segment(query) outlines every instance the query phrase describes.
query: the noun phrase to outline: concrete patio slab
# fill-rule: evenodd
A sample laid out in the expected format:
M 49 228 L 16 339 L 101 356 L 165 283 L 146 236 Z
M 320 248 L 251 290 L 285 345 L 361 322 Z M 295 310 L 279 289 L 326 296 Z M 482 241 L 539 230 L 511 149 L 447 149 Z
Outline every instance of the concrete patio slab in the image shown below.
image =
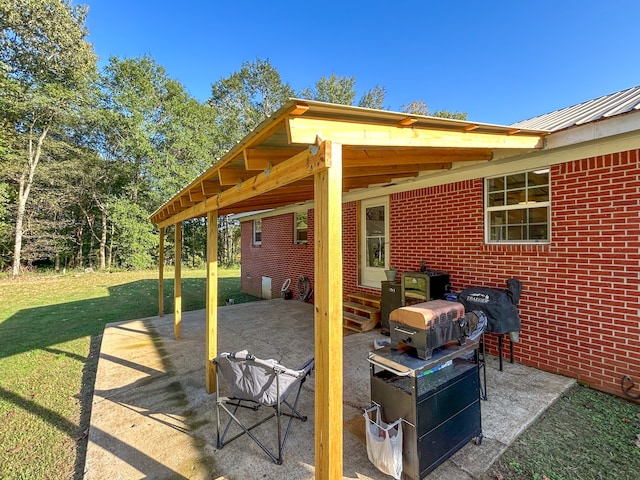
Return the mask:
M 183 313 L 181 340 L 173 340 L 173 315 L 110 324 L 105 327 L 96 380 L 85 469 L 85 480 L 152 478 L 157 479 L 312 479 L 314 475 L 314 376 L 303 385 L 299 408 L 308 418 L 307 422 L 296 422 L 290 433 L 282 466 L 274 465 L 253 441 L 242 437 L 220 450 L 216 449 L 215 396 L 205 392 L 205 316 L 204 311 Z M 460 480 L 479 478 L 518 435 L 572 384 L 574 380 L 506 362 L 503 371 L 499 372 L 497 357 L 487 357 L 488 400 L 482 402 L 482 423 L 484 439 L 481 445 L 468 444 L 427 477 Z M 276 359 L 287 366 L 298 367 L 313 355 L 313 306 L 299 301 L 276 299 L 219 308 L 218 348 L 220 352 L 247 349 L 259 357 Z M 368 355 L 375 339 L 385 338 L 375 331 L 344 336 L 344 459 L 343 478 L 364 480 L 392 478 L 378 471 L 368 460 L 364 438 L 363 410 L 370 405 Z

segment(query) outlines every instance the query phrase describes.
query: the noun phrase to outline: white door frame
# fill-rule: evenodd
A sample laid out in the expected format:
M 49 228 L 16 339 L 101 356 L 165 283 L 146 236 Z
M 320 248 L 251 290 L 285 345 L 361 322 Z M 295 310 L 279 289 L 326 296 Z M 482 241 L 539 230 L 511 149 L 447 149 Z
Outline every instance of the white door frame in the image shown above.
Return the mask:
M 360 202 L 360 211 L 359 240 L 360 250 L 359 257 L 360 270 L 359 281 L 360 285 L 372 288 L 381 288 L 381 281 L 386 280 L 384 270 L 389 268 L 389 257 L 390 253 L 389 242 L 389 196 L 366 199 Z M 369 266 L 367 256 L 367 233 L 366 229 L 367 223 L 367 218 L 366 214 L 367 208 L 379 206 L 384 207 L 384 237 L 381 238 L 384 251 L 384 265 L 377 267 Z

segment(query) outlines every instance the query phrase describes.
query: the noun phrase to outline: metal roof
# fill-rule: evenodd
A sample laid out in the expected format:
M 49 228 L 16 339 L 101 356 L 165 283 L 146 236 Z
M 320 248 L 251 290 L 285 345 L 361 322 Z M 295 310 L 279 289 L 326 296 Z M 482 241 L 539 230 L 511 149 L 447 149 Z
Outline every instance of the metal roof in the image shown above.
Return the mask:
M 562 130 L 573 126 L 580 125 L 640 109 L 640 85 L 631 88 L 594 99 L 513 124 L 513 127 L 554 131 Z

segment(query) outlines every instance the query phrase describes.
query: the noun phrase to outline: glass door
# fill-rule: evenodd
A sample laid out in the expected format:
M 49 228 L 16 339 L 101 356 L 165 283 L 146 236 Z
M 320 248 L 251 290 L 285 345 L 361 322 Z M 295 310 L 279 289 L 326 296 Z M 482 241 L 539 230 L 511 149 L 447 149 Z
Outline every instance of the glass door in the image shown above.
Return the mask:
M 381 288 L 380 282 L 387 279 L 383 271 L 389 267 L 389 254 L 388 250 L 389 244 L 389 212 L 388 197 L 365 200 L 361 201 L 361 262 L 360 283 L 365 286 Z

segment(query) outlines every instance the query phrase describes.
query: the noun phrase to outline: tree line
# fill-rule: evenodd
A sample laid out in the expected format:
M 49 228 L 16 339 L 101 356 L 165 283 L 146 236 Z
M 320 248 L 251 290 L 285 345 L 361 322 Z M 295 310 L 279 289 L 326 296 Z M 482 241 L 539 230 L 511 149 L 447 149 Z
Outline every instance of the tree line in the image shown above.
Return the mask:
M 354 77 L 329 74 L 298 93 L 284 80 L 267 58 L 243 62 L 237 72 L 212 82 L 211 95 L 204 103 L 195 99 L 150 56 L 135 58 L 111 57 L 105 67 L 99 68 L 92 45 L 87 41 L 86 6 L 73 6 L 69 0 L 0 0 L 0 270 L 10 270 L 14 276 L 26 268 L 41 266 L 56 268 L 149 268 L 157 262 L 158 234 L 148 218 L 160 205 L 205 170 L 263 120 L 291 97 L 381 109 L 385 109 L 385 88 L 378 85 L 358 96 Z M 184 222 L 184 262 L 195 267 L 203 265 L 206 248 L 206 226 L 202 218 Z M 239 226 L 227 217 L 219 218 L 219 262 L 231 265 L 239 261 Z M 419 99 L 401 107 L 404 112 L 416 114 L 430 114 L 426 104 Z M 165 258 L 173 261 L 173 235 L 167 235 Z M 466 114 L 441 111 L 434 115 L 464 119 Z

